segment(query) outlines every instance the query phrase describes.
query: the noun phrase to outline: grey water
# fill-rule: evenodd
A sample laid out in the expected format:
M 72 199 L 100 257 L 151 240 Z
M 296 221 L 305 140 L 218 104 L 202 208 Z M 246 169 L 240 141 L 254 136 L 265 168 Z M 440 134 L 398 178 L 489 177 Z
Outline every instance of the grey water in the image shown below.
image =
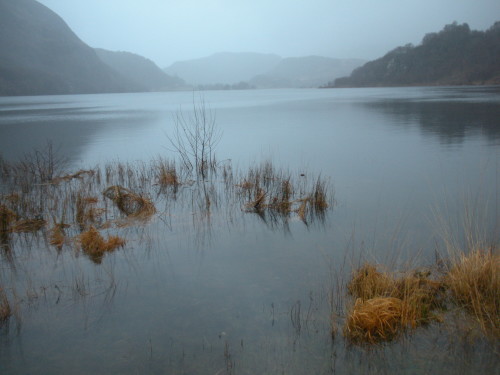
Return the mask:
M 406 88 L 216 91 L 0 98 L 0 152 L 3 158 L 12 162 L 49 141 L 67 157 L 75 170 L 111 161 L 147 161 L 159 156 L 175 158 L 166 136 L 174 130 L 176 114 L 192 110 L 194 103 L 204 101 L 223 134 L 216 151 L 217 159 L 241 169 L 267 160 L 294 173 L 315 173 L 327 178 L 336 201 L 321 224 L 306 226 L 299 220 L 291 220 L 286 228 L 266 225 L 261 219 L 238 208 L 234 214 L 216 215 L 199 223 L 192 214 L 170 216 L 168 222 L 157 220 L 143 228 L 130 229 L 126 248 L 106 256 L 102 264 L 95 265 L 83 257 L 54 252 L 42 241 L 19 240 L 15 246 L 20 255 L 15 268 L 2 257 L 0 282 L 36 286 L 36 297 L 20 297 L 19 316 L 0 331 L 0 367 L 2 374 L 115 373 L 216 374 L 446 373 L 492 370 L 499 358 L 480 345 L 465 356 L 460 348 L 443 349 L 441 328 L 418 332 L 408 345 L 392 343 L 372 351 L 347 347 L 338 337 L 332 341 L 330 329 L 331 295 L 338 269 L 354 267 L 364 258 L 382 263 L 397 256 L 399 262 L 433 263 L 436 253 L 443 250 L 444 221 L 460 241 L 464 240 L 462 217 L 471 212 L 484 240 L 493 244 L 499 240 L 500 124 L 500 87 L 424 87 Z M 67 286 L 76 284 L 89 291 L 83 298 Z

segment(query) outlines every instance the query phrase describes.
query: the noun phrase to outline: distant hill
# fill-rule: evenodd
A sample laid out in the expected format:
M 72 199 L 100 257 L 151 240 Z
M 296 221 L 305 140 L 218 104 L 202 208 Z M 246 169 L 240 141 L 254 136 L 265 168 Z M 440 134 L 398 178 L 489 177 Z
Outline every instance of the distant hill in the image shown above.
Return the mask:
M 143 88 L 122 76 L 101 61 L 94 50 L 80 40 L 59 16 L 43 5 L 33 0 L 0 0 L 0 95 L 25 95 L 91 93 L 110 92 L 139 91 Z
M 446 26 L 440 32 L 427 34 L 419 46 L 408 45 L 394 49 L 381 58 L 369 62 L 357 69 L 348 77 L 339 78 L 328 85 L 336 87 L 398 86 L 423 85 L 460 85 L 483 84 L 500 84 L 500 22 L 496 22 L 491 28 L 484 32 L 471 30 L 467 24 L 459 25 L 455 23 Z
M 136 54 L 128 52 L 116 52 L 103 49 L 95 49 L 98 56 L 102 61 L 125 77 L 127 77 L 138 85 L 142 86 L 151 91 L 159 90 L 176 89 L 185 86 L 185 82 L 181 79 L 177 77 L 172 77 L 168 75 L 163 71 L 152 61 L 146 58 Z
M 298 88 L 317 87 L 330 80 L 350 74 L 356 68 L 366 62 L 365 60 L 355 59 L 336 59 L 318 56 L 309 56 L 305 57 L 284 58 L 278 64 L 268 71 L 263 74 L 255 76 L 249 81 L 250 85 L 260 88 Z
M 271 69 L 281 61 L 281 57 L 271 54 L 249 53 L 237 53 L 223 52 L 199 59 L 189 60 L 176 62 L 170 66 L 164 69 L 167 74 L 180 77 L 188 83 L 192 85 L 223 84 L 233 84 L 243 81 L 247 81 L 256 75 L 261 74 Z

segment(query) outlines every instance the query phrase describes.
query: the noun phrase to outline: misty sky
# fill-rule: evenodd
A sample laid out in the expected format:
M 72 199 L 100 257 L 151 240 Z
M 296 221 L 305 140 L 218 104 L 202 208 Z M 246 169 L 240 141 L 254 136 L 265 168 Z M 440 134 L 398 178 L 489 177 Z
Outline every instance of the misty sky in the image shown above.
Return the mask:
M 373 59 L 381 56 L 395 47 L 409 43 L 418 44 L 426 33 L 441 30 L 445 24 L 467 22 L 472 29 L 484 30 L 500 19 L 500 0 L 297 0 L 63 0 L 38 0 L 62 17 L 83 41 L 93 47 L 134 52 L 151 59 L 163 68 L 176 61 L 202 57 L 222 51 L 275 53 L 283 57 L 315 55 L 343 58 L 356 58 Z

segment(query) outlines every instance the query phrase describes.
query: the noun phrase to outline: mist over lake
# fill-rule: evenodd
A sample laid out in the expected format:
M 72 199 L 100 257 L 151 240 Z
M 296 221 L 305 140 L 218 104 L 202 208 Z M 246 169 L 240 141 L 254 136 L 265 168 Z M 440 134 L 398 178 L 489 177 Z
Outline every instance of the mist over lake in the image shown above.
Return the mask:
M 307 221 L 293 213 L 283 216 L 250 212 L 239 201 L 212 201 L 208 215 L 195 210 L 195 189 L 185 179 L 173 197 L 156 189 L 156 180 L 145 181 L 154 189 L 147 193 L 158 207 L 150 220 L 142 224 L 120 227 L 118 220 L 108 232 L 125 237 L 126 245 L 96 262 L 66 243 L 59 252 L 46 241 L 48 228 L 33 234 L 11 234 L 7 251 L 2 249 L 0 281 L 17 293 L 17 313 L 1 328 L 0 365 L 3 374 L 26 373 L 196 373 L 325 374 L 365 372 L 404 373 L 493 372 L 499 360 L 492 343 L 479 337 L 472 352 L 439 323 L 416 330 L 407 338 L 375 348 L 367 363 L 364 349 L 346 345 L 340 332 L 332 341 L 331 320 L 336 275 L 347 275 L 365 259 L 401 266 L 412 260 L 419 267 L 434 263 L 445 248 L 443 223 L 448 223 L 458 243 L 466 243 L 462 218 L 471 214 L 486 244 L 499 242 L 500 91 L 498 87 L 423 87 L 409 88 L 266 90 L 113 94 L 0 98 L 0 148 L 3 159 L 11 163 L 51 141 L 56 151 L 69 159 L 69 172 L 115 162 L 141 166 L 160 156 L 173 160 L 178 157 L 167 140 L 175 128 L 176 113 L 190 114 L 194 104 L 203 102 L 223 134 L 215 152 L 219 167 L 230 165 L 236 176 L 228 190 L 239 189 L 242 182 L 237 172 L 268 161 L 300 186 L 308 175 L 326 180 L 331 203 L 324 216 Z M 13 193 L 4 183 L 2 193 Z

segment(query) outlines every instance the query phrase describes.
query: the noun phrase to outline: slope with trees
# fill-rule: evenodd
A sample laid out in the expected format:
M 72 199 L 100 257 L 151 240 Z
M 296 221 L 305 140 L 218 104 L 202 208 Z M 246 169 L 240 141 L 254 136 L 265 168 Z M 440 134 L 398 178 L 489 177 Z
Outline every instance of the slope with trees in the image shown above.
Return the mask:
M 327 86 L 338 87 L 400 86 L 423 85 L 463 85 L 486 84 L 500 84 L 500 21 L 496 23 L 484 32 L 472 30 L 465 23 L 460 25 L 455 23 L 446 26 L 440 32 L 427 34 L 418 46 L 408 45 L 394 49 L 381 58 L 369 62 L 357 69 L 348 77 L 339 78 Z

